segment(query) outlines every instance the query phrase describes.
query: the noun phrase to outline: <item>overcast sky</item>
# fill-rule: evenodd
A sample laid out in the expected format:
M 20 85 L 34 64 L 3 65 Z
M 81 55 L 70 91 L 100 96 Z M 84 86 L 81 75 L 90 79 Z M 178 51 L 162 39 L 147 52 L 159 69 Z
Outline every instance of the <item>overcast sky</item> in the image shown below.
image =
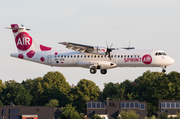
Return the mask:
M 52 67 L 44 65 L 10 57 L 10 53 L 16 53 L 17 51 L 14 38 L 11 30 L 4 29 L 4 27 L 8 27 L 12 24 L 22 24 L 26 27 L 32 30 L 28 32 L 34 40 L 44 45 L 53 47 L 54 49 L 65 50 L 65 46 L 56 43 L 61 42 L 66 42 L 66 41 L 89 45 L 102 46 L 106 46 L 106 40 L 109 44 L 113 43 L 113 47 L 127 47 L 130 39 L 131 45 L 138 49 L 159 49 L 164 51 L 176 61 L 173 65 L 167 67 L 167 73 L 174 71 L 180 72 L 180 0 L 148 0 L 150 1 L 142 0 L 50 0 L 0 0 L 0 47 L 1 51 L 0 62 L 0 77 L 3 81 L 14 80 L 21 83 L 22 81 L 30 78 L 33 79 L 37 77 L 43 77 L 48 71 L 59 71 L 65 76 L 70 85 L 76 85 L 83 78 L 94 81 L 102 90 L 104 87 L 104 83 L 113 82 L 113 83 L 122 82 L 127 79 L 132 81 L 143 74 L 144 72 L 148 70 L 161 72 L 162 68 L 120 68 L 110 69 L 106 75 L 101 75 L 99 71 L 94 75 L 90 74 L 89 69 L 77 68 L 70 68 Z

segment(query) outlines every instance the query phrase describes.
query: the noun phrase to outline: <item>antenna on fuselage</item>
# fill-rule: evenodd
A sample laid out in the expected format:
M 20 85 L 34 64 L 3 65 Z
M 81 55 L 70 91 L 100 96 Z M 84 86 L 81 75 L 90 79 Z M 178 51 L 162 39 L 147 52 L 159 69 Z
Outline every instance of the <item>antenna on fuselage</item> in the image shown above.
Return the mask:
M 124 49 L 128 50 L 135 49 L 135 47 L 130 47 L 130 39 L 129 42 L 128 47 L 121 48 Z

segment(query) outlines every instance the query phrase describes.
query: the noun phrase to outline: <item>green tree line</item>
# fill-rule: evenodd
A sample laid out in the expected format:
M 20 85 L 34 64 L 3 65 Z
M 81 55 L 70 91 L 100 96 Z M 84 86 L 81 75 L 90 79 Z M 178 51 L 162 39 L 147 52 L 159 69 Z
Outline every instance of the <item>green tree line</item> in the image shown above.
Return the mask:
M 87 109 L 86 102 L 88 100 L 106 100 L 108 96 L 109 100 L 133 100 L 146 101 L 147 103 L 148 116 L 152 117 L 151 116 L 156 114 L 158 109 L 158 100 L 180 100 L 180 73 L 174 71 L 168 74 L 157 72 L 146 71 L 140 76 L 133 81 L 127 80 L 120 83 L 113 83 L 111 82 L 104 84 L 104 89 L 101 91 L 97 85 L 93 81 L 85 79 L 81 79 L 76 86 L 70 86 L 65 77 L 59 72 L 49 72 L 42 77 L 40 77 L 33 79 L 28 79 L 23 81 L 19 83 L 13 80 L 3 82 L 0 78 L 0 106 L 9 105 L 12 101 L 15 105 L 38 106 L 45 106 L 45 105 L 53 107 L 67 107 L 68 110 L 70 106 L 74 109 L 79 113 L 85 113 Z M 104 79 L 99 79 L 102 80 Z M 121 80 L 123 79 L 118 79 Z

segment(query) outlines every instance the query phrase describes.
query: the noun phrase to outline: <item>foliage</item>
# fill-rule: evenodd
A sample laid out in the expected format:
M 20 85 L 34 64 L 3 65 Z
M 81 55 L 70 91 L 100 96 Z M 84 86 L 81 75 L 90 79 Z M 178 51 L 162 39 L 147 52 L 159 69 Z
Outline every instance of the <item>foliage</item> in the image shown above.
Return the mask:
M 140 116 L 133 111 L 131 110 L 126 111 L 128 112 L 123 111 L 122 110 L 117 118 L 118 119 L 138 119 Z
M 49 101 L 50 102 L 45 105 L 50 107 L 54 108 L 57 108 L 59 105 L 59 101 L 56 99 L 52 99 Z
M 153 117 L 146 117 L 143 119 L 157 119 L 155 115 L 151 116 Z
M 62 114 L 60 115 L 60 119 L 84 119 L 85 114 L 84 116 L 84 114 L 79 114 L 75 109 L 75 107 L 72 107 L 72 104 L 67 104 L 62 111 Z
M 25 89 L 24 86 L 18 83 L 13 80 L 12 80 L 5 82 L 6 86 L 6 90 L 5 88 L 2 93 L 4 96 L 4 100 L 3 100 L 5 105 L 8 105 L 13 101 L 14 104 L 17 105 L 30 105 L 30 103 L 32 99 L 32 94 L 31 96 L 30 91 Z
M 73 105 L 76 106 L 78 111 L 81 112 L 84 110 L 85 113 L 86 111 L 86 106 L 87 108 L 86 104 L 87 100 L 97 100 L 98 96 L 99 96 L 100 90 L 98 86 L 96 86 L 96 84 L 92 81 L 86 79 L 82 79 L 78 82 L 77 87 L 76 85 L 73 89 L 72 87 L 71 97 L 73 101 Z
M 100 115 L 94 114 L 93 117 L 92 115 L 90 119 L 103 119 L 103 117 L 98 116 Z

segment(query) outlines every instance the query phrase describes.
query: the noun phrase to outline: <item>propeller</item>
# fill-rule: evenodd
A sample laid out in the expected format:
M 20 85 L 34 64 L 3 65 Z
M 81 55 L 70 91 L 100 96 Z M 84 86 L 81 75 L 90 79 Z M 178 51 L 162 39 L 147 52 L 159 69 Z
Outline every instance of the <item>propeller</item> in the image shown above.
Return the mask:
M 107 54 L 111 61 L 111 57 L 110 52 L 112 52 L 111 46 L 112 48 L 113 42 L 110 47 L 109 49 L 108 44 L 106 40 L 107 49 L 105 54 L 105 58 Z

